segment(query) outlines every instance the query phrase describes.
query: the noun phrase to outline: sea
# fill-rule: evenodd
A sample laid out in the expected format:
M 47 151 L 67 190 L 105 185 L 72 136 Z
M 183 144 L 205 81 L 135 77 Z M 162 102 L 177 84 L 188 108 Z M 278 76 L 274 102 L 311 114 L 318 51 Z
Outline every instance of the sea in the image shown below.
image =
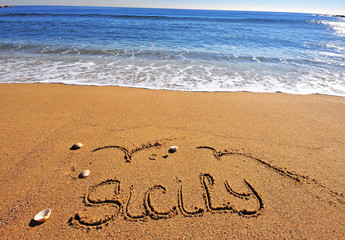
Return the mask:
M 244 91 L 255 92 L 279 92 L 295 94 L 310 94 L 315 93 L 345 97 L 345 18 L 325 15 L 293 13 L 199 10 L 128 8 L 99 7 L 43 6 L 16 6 L 12 8 L 0 8 L 0 83 L 57 83 L 79 85 L 114 86 L 181 91 L 224 92 Z

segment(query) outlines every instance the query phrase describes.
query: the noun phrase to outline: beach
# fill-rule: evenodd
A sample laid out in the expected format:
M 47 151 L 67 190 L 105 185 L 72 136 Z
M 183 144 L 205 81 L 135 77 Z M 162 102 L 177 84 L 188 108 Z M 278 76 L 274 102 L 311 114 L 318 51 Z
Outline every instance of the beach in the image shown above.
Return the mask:
M 0 142 L 1 199 L 0 216 L 0 232 L 3 239 L 59 239 L 63 238 L 104 239 L 220 239 L 345 239 L 345 177 L 344 173 L 345 157 L 345 98 L 325 95 L 297 95 L 281 93 L 220 92 L 216 93 L 155 90 L 115 87 L 82 86 L 36 83 L 32 84 L 0 84 Z M 39 224 L 33 220 L 35 214 L 48 207 L 53 211 L 46 222 Z M 77 176 L 86 169 L 91 171 L 90 176 L 83 178 Z M 85 145 L 81 149 L 73 150 L 72 145 L 79 142 Z M 177 151 L 170 150 L 171 146 L 178 146 Z

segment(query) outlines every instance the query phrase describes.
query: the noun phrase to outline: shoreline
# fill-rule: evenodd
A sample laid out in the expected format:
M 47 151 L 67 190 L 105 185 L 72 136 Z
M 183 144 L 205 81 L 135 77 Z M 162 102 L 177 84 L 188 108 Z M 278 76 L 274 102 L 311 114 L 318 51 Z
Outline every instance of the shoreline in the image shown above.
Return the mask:
M 163 238 L 236 238 L 344 238 L 345 178 L 343 174 L 345 133 L 344 119 L 345 99 L 341 97 L 316 94 L 304 95 L 276 93 L 222 92 L 187 92 L 104 86 L 100 87 L 58 84 L 0 84 L 1 103 L 0 126 L 0 169 L 3 175 L 0 181 L 2 188 L 0 216 L 0 231 L 5 237 L 30 238 L 65 236 L 76 238 L 151 238 L 159 236 Z M 51 218 L 42 224 L 32 223 L 34 215 L 45 208 L 52 208 Z M 88 178 L 77 178 L 81 171 L 86 169 L 92 170 Z M 81 150 L 70 150 L 71 146 L 79 141 L 85 145 Z M 179 146 L 178 152 L 169 151 L 170 146 Z
M 89 87 L 111 87 L 118 88 L 139 89 L 146 90 L 174 92 L 196 93 L 220 93 L 224 94 L 229 93 L 243 93 L 264 94 L 285 94 L 289 95 L 306 96 L 318 95 L 322 96 L 337 97 L 344 98 L 345 96 L 337 95 L 333 95 L 322 93 L 293 93 L 278 91 L 271 92 L 257 91 L 256 92 L 247 90 L 242 90 L 224 91 L 218 90 L 220 91 L 214 91 L 188 90 L 170 89 L 160 88 L 140 87 L 120 85 L 96 85 L 74 84 L 55 82 L 51 82 L 47 83 L 43 82 L 32 82 L 26 83 L 18 82 L 10 83 L 6 82 L 4 83 L 0 83 L 0 85 L 3 84 L 15 84 L 13 85 L 20 84 L 54 84 L 59 85 Z

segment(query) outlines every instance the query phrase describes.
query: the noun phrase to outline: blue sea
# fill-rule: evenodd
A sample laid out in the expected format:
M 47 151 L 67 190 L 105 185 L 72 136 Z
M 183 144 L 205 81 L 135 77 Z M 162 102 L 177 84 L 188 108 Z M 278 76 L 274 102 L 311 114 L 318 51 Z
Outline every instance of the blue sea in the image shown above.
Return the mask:
M 0 83 L 56 83 L 99 86 L 108 85 L 140 88 L 191 91 L 224 91 L 279 92 L 299 94 L 315 93 L 340 96 L 345 96 L 345 18 L 311 14 L 199 10 L 153 9 L 96 7 L 28 6 L 18 6 L 11 8 L 0 8 Z

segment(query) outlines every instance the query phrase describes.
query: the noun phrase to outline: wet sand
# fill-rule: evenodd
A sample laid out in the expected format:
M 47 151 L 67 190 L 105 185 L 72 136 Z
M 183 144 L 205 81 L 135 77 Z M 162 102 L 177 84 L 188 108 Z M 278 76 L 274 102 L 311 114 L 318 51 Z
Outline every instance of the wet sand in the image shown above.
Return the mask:
M 1 179 L 0 232 L 4 239 L 18 238 L 35 239 L 39 238 L 52 239 L 71 238 L 166 239 L 237 238 L 340 239 L 345 238 L 345 173 L 345 98 L 320 95 L 293 95 L 277 93 L 200 93 L 165 91 L 110 87 L 69 86 L 56 84 L 0 84 L 0 163 Z M 36 213 L 46 208 L 52 208 L 51 217 L 41 225 L 32 220 Z M 78 178 L 79 173 L 85 169 L 92 170 L 88 178 Z M 72 150 L 70 146 L 79 141 L 85 145 L 82 149 Z M 177 152 L 169 151 L 171 146 L 179 146 Z

